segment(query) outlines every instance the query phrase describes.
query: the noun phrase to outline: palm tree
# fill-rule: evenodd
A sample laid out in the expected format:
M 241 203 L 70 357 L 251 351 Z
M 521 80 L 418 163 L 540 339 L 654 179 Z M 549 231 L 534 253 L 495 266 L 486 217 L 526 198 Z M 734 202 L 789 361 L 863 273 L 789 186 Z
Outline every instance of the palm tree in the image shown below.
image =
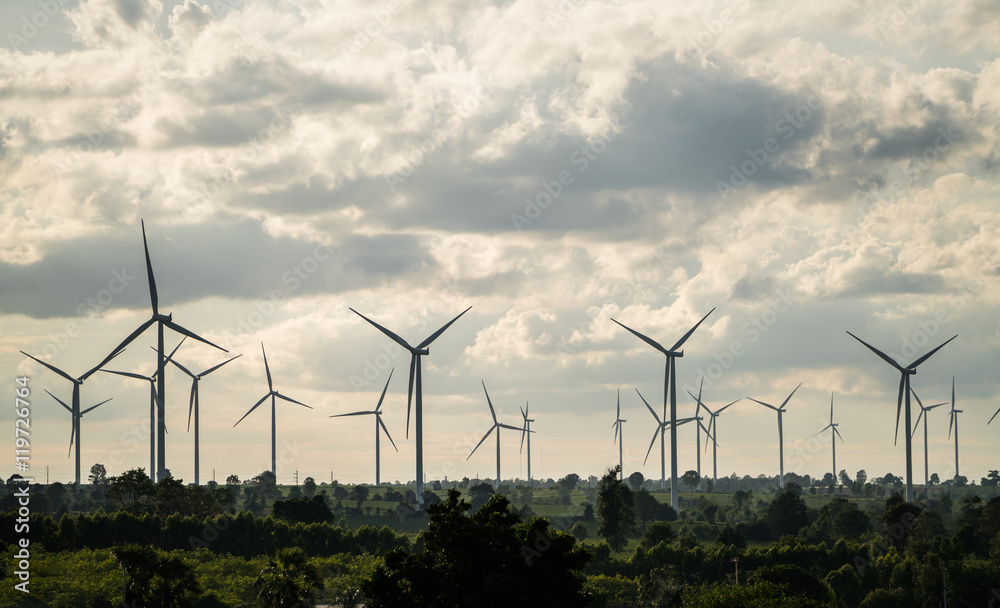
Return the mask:
M 321 588 L 322 580 L 316 567 L 309 563 L 303 550 L 297 547 L 277 550 L 276 555 L 260 573 L 254 583 L 261 608 L 290 608 L 297 605 L 306 608 L 315 607 L 317 589 Z
M 162 557 L 153 546 L 127 545 L 114 548 L 112 553 L 123 570 L 123 605 L 136 607 L 141 606 L 152 608 L 189 608 L 195 605 L 193 600 L 201 590 L 192 568 L 177 557 Z

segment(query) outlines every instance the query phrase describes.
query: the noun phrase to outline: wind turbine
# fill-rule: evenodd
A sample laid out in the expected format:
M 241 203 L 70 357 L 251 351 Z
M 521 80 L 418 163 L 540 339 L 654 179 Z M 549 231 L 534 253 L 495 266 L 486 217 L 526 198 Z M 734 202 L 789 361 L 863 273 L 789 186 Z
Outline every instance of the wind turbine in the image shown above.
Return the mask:
M 911 436 L 912 430 L 910 404 L 910 376 L 916 374 L 916 368 L 949 342 L 955 339 L 958 335 L 954 336 L 905 367 L 900 366 L 895 360 L 890 357 L 848 331 L 847 333 L 860 342 L 901 373 L 897 401 L 896 434 L 897 439 L 900 414 L 905 398 L 905 423 L 907 430 L 905 434 L 906 486 L 906 502 L 913 502 L 912 475 L 912 445 Z
M 668 420 L 662 420 L 651 407 L 638 390 L 637 388 L 636 391 L 657 422 L 658 427 L 655 431 L 643 464 L 645 464 L 656 440 L 657 434 L 659 434 L 661 441 L 661 470 L 665 475 L 665 433 L 668 428 L 673 428 L 697 419 L 693 417 L 680 419 L 675 422 Z M 666 484 L 660 484 L 662 488 Z
M 831 429 L 832 451 L 832 464 L 833 470 L 832 474 L 836 485 L 837 478 L 836 457 L 836 439 L 839 437 L 843 443 L 843 439 L 838 429 L 839 424 L 834 422 L 834 408 L 833 393 L 831 393 L 830 422 L 828 425 L 813 435 L 813 438 L 828 429 Z
M 242 355 L 240 354 L 225 361 L 204 371 L 199 374 L 194 374 L 183 365 L 174 360 L 169 361 L 192 379 L 192 385 L 189 402 L 189 410 L 188 429 L 190 432 L 192 414 L 193 412 L 194 420 L 194 466 L 195 486 L 200 485 L 200 473 L 199 446 L 200 442 L 199 427 L 199 381 L 204 377 Z
M 165 391 L 165 371 L 166 361 L 164 343 L 164 326 L 184 336 L 197 340 L 224 352 L 228 351 L 180 326 L 172 321 L 172 314 L 160 314 L 158 307 L 158 297 L 144 229 L 144 222 L 141 222 L 142 226 L 143 241 L 152 312 L 151 318 L 142 324 L 120 343 L 101 363 L 98 368 L 104 365 L 153 324 L 157 324 L 157 370 L 154 375 L 159 380 L 156 392 L 156 412 L 159 416 L 160 423 L 157 427 L 157 436 L 156 440 L 157 454 L 154 480 L 162 480 L 165 476 L 166 467 L 165 458 Z M 155 471 L 150 470 L 152 476 Z
M 234 428 L 248 415 L 269 397 L 271 398 L 271 424 L 272 428 L 271 437 L 271 450 L 272 454 L 271 463 L 271 472 L 276 476 L 276 398 L 300 405 L 309 409 L 314 408 L 284 395 L 274 389 L 263 343 L 262 344 L 262 350 L 269 389 L 269 392 L 265 395 L 255 404 L 248 411 L 234 426 Z
M 694 397 L 688 390 L 687 392 L 696 400 L 696 407 L 695 418 L 698 422 L 696 429 L 696 441 L 697 471 L 699 478 L 699 492 L 701 488 L 701 460 L 699 446 L 700 448 L 700 434 L 701 430 L 705 430 L 707 436 L 706 443 L 707 448 L 707 439 L 712 436 L 709 430 L 703 423 L 703 418 L 699 415 L 702 405 L 701 400 L 704 378 L 702 376 L 698 397 Z
M 534 431 L 530 431 L 530 423 L 535 421 L 532 419 L 528 418 L 528 410 L 529 406 L 527 400 L 525 407 L 522 411 L 523 424 L 521 444 L 523 450 L 525 438 L 527 438 L 527 471 L 529 484 L 529 488 L 533 487 L 531 472 L 530 443 L 530 433 Z
M 990 424 L 997 415 L 1000 414 L 1000 409 L 998 409 L 990 419 L 987 424 Z
M 74 434 L 78 443 L 76 444 L 77 452 L 77 485 L 79 485 L 79 473 L 80 433 L 82 416 L 113 399 L 111 398 L 107 399 L 95 405 L 80 411 L 78 415 L 74 413 L 72 408 L 56 396 L 46 389 L 45 391 L 62 406 L 71 413 L 72 418 L 70 444 L 67 456 L 72 452 L 74 439 Z
M 929 485 L 929 470 L 928 447 L 928 440 L 927 423 L 928 417 L 927 412 L 937 407 L 948 404 L 944 402 L 928 406 L 924 406 L 914 390 L 910 387 L 910 391 L 917 402 L 921 409 L 913 429 L 914 434 L 919 425 L 921 417 L 923 417 L 924 423 L 925 480 L 925 486 Z
M 626 420 L 620 418 L 620 388 L 618 391 L 616 419 L 612 426 L 615 428 L 615 432 L 614 441 L 617 442 L 619 438 L 621 434 L 621 442 L 619 442 L 619 456 L 620 482 L 623 478 L 623 424 Z
M 706 432 L 707 436 L 705 449 L 707 449 L 708 443 L 708 439 L 711 438 L 713 447 L 713 484 L 717 483 L 717 426 L 716 419 L 724 410 L 736 403 L 739 399 L 735 400 L 713 412 L 701 401 L 700 396 L 697 398 L 688 391 L 688 394 L 697 401 L 701 408 L 704 408 L 710 416 L 710 421 Z
M 678 425 L 676 407 L 676 379 L 675 358 L 683 356 L 683 351 L 677 351 L 700 325 L 716 308 L 713 308 L 669 349 L 664 348 L 661 344 L 613 319 L 613 321 L 666 356 L 664 379 L 664 397 L 663 418 L 667 419 L 667 406 L 669 393 L 670 415 L 669 413 L 671 436 L 671 505 L 676 511 L 679 507 L 678 490 L 677 450 L 676 429 Z M 661 479 L 661 489 L 665 489 L 665 469 Z
M 144 376 L 136 373 L 110 370 L 101 370 L 103 372 L 136 379 L 147 380 L 150 384 L 150 469 L 149 473 L 151 480 L 155 481 L 155 473 L 154 468 L 156 464 L 156 426 L 157 422 L 156 409 L 158 405 L 156 383 L 157 376 L 161 375 L 159 370 L 150 376 Z M 173 356 L 187 337 L 184 337 L 166 359 L 170 361 Z M 162 416 L 159 424 L 164 424 Z
M 380 486 L 380 435 L 379 428 L 381 427 L 394 448 L 399 452 L 381 418 L 381 408 L 394 368 L 390 372 L 385 386 L 378 401 L 376 408 L 372 411 L 361 411 L 344 414 L 329 416 L 332 417 L 340 417 L 364 415 L 374 415 L 376 420 L 375 429 L 375 441 L 376 487 Z
M 484 383 L 483 381 L 483 386 L 484 390 L 493 420 L 493 424 L 480 441 L 475 447 L 467 458 L 468 460 L 493 431 L 497 429 L 496 442 L 497 472 L 497 489 L 499 489 L 501 479 L 500 458 L 500 428 L 506 428 L 512 430 L 519 430 L 525 433 L 525 428 L 521 428 L 501 423 L 497 420 L 496 415 Z
M 783 474 L 783 439 L 782 414 L 786 411 L 785 407 L 790 399 L 801 385 L 801 382 L 789 395 L 779 407 L 748 397 L 749 399 L 776 411 L 778 415 L 777 419 L 778 423 L 779 447 L 779 490 L 784 489 Z
M 424 481 L 423 476 L 422 411 L 421 357 L 429 354 L 427 347 L 443 333 L 452 324 L 469 310 L 471 306 L 465 310 L 428 337 L 415 347 L 411 346 L 404 340 L 396 334 L 361 314 L 352 308 L 350 310 L 364 319 L 394 341 L 406 349 L 411 353 L 411 359 L 408 389 L 407 416 L 407 438 L 409 427 L 410 409 L 414 391 L 416 393 L 415 429 L 416 439 L 416 501 L 419 506 L 423 506 Z
M 74 378 L 64 371 L 21 350 L 21 353 L 73 383 L 72 395 L 70 411 L 72 415 L 73 430 L 71 434 L 71 444 L 73 435 L 75 432 L 76 442 L 75 480 L 78 486 L 81 482 L 80 422 L 82 415 L 80 403 L 80 388 L 83 382 L 99 369 L 106 361 L 83 374 L 77 378 Z
M 955 435 L 955 477 L 959 477 L 959 458 L 958 435 L 958 414 L 963 412 L 960 410 L 955 410 L 955 380 L 953 375 L 952 387 L 951 408 L 949 414 L 950 418 L 949 427 L 949 437 L 950 439 L 952 425 L 954 425 Z

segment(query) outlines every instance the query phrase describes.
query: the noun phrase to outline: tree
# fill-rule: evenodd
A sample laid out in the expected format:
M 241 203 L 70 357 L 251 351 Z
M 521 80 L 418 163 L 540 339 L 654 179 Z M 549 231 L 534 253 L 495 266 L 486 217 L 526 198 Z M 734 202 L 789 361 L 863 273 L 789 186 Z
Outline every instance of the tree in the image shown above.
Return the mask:
M 315 606 L 317 591 L 322 587 L 322 578 L 316 567 L 309 563 L 305 553 L 300 547 L 280 549 L 259 574 L 252 585 L 262 608 L 291 608 L 297 606 L 309 608 Z
M 940 484 L 940 479 L 938 473 L 934 473 L 930 475 L 930 477 L 927 483 L 931 486 L 935 486 Z
M 839 473 L 839 477 L 842 485 L 847 486 L 851 486 L 851 481 L 849 476 L 846 471 L 847 470 L 842 469 Z
M 278 500 L 274 502 L 272 514 L 274 518 L 294 523 L 300 522 L 308 524 L 313 523 L 334 522 L 334 516 L 322 496 L 314 496 L 310 499 L 302 498 L 291 498 L 287 500 Z
M 317 485 L 313 477 L 309 476 L 311 477 L 306 477 L 303 483 L 303 490 L 305 498 L 312 498 L 316 493 L 317 489 Z
M 179 557 L 165 557 L 152 546 L 126 545 L 112 549 L 112 554 L 123 571 L 123 606 L 141 606 L 149 608 L 188 608 L 195 605 L 194 600 L 201 590 L 191 566 L 186 565 Z
M 237 486 L 241 483 L 239 478 L 236 474 L 231 474 L 226 478 L 226 482 L 227 486 Z
M 681 482 L 688 486 L 689 491 L 693 491 L 695 487 L 700 483 L 701 477 L 696 470 L 688 470 L 683 474 L 681 478 Z
M 633 495 L 630 489 L 618 479 L 620 468 L 617 464 L 614 468 L 608 470 L 601 479 L 598 486 L 598 511 L 599 525 L 597 533 L 605 538 L 614 551 L 621 551 L 626 543 L 626 537 L 633 532 L 635 524 L 635 512 Z
M 424 552 L 392 551 L 385 555 L 383 562 L 362 586 L 362 590 L 370 599 L 369 608 L 398 608 L 472 606 L 487 608 L 534 605 L 558 608 L 584 606 L 588 600 L 583 593 L 580 571 L 590 559 L 589 552 L 579 547 L 571 535 L 552 530 L 546 520 L 537 517 L 525 523 L 511 508 L 508 499 L 501 495 L 494 496 L 482 507 L 470 515 L 471 505 L 460 498 L 460 491 L 451 489 L 446 500 L 427 508 L 429 522 L 424 537 Z
M 640 472 L 636 471 L 627 477 L 628 483 L 632 490 L 637 490 L 643 486 L 645 480 L 644 475 Z
M 143 468 L 137 468 L 126 471 L 120 476 L 110 477 L 110 487 L 106 493 L 107 498 L 118 501 L 122 508 L 133 512 L 142 511 L 156 493 L 156 487 Z
M 956 475 L 953 479 L 955 487 L 966 487 L 968 484 L 968 477 L 961 475 Z
M 1000 482 L 1000 471 L 996 470 L 990 470 L 987 476 L 982 478 L 981 479 L 980 485 L 984 487 L 992 487 L 997 486 Z
M 833 517 L 833 528 L 836 533 L 847 539 L 857 539 L 870 529 L 871 524 L 868 515 L 861 510 L 855 503 L 848 503 Z
M 662 542 L 668 545 L 677 540 L 677 534 L 669 523 L 658 523 L 651 524 L 643 534 L 639 545 L 648 550 Z
M 109 482 L 107 475 L 105 465 L 97 463 L 90 468 L 90 473 L 88 476 L 88 484 L 105 487 Z
M 868 478 L 866 471 L 863 469 L 856 472 L 856 480 L 859 487 L 864 487 L 865 484 Z
M 494 489 L 489 483 L 479 483 L 469 487 L 469 497 L 472 510 L 475 511 L 487 503 L 490 498 L 494 495 Z
M 659 518 L 661 508 L 659 503 L 653 495 L 644 488 L 641 488 L 633 493 L 633 502 L 637 520 L 640 525 L 644 526 L 646 522 L 653 521 Z
M 716 542 L 724 546 L 733 546 L 740 549 L 747 547 L 746 539 L 742 532 L 737 528 L 733 527 L 727 523 L 720 531 L 716 538 Z
M 808 524 L 807 511 L 804 500 L 794 492 L 782 489 L 768 506 L 767 511 L 767 520 L 777 535 L 797 534 L 799 530 Z

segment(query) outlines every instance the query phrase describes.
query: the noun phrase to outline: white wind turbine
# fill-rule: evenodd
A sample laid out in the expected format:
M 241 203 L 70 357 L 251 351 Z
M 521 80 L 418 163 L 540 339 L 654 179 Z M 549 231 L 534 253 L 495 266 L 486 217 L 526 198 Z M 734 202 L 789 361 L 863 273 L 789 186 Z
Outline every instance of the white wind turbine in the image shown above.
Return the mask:
M 388 379 L 379 399 L 375 410 L 371 411 L 362 411 L 330 416 L 331 417 L 342 417 L 364 415 L 374 415 L 376 420 L 375 429 L 375 441 L 376 487 L 380 486 L 380 426 L 385 433 L 394 448 L 399 452 L 381 418 L 381 408 L 394 368 L 390 372 Z
M 740 400 L 738 399 L 733 401 L 714 412 L 707 407 L 701 400 L 700 397 L 696 397 L 688 391 L 688 394 L 697 401 L 701 408 L 704 408 L 710 416 L 710 421 L 708 425 L 705 450 L 708 446 L 708 440 L 711 439 L 713 447 L 713 484 L 717 483 L 717 449 L 718 445 L 717 438 L 717 419 L 722 412 Z
M 784 489 L 783 474 L 783 439 L 782 416 L 785 411 L 785 407 L 788 402 L 801 385 L 801 382 L 789 395 L 779 407 L 748 397 L 749 399 L 767 407 L 777 412 L 777 417 L 779 441 L 779 490 Z
M 618 394 L 616 415 L 616 419 L 612 426 L 615 428 L 614 442 L 618 442 L 619 444 L 619 457 L 620 481 L 623 480 L 623 423 L 627 421 L 620 418 L 620 388 Z M 621 442 L 618 441 L 621 435 Z
M 827 429 L 831 429 L 832 455 L 832 473 L 835 486 L 837 479 L 836 454 L 836 439 L 839 437 L 843 443 L 843 439 L 838 429 L 839 424 L 834 422 L 834 408 L 833 393 L 831 393 L 830 416 L 830 423 L 825 427 L 812 436 L 815 437 Z
M 484 435 L 480 441 L 475 447 L 467 458 L 468 460 L 493 431 L 497 430 L 496 441 L 496 457 L 497 467 L 496 488 L 499 489 L 501 481 L 500 454 L 500 428 L 525 432 L 525 429 L 506 424 L 500 423 L 497 419 L 495 411 L 493 407 L 484 383 L 483 381 L 483 386 L 493 421 L 493 425 Z

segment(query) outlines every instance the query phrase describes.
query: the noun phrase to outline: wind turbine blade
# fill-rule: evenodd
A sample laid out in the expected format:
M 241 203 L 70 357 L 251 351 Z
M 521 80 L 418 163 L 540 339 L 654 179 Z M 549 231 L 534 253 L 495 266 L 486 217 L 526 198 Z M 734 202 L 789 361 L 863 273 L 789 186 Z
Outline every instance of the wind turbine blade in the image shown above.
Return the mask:
M 831 424 L 833 423 L 834 417 L 834 405 L 833 394 L 831 391 L 831 401 L 830 416 Z
M 262 350 L 265 366 L 267 380 L 269 387 L 269 392 L 274 392 L 272 381 L 272 378 L 270 373 L 263 342 L 262 343 Z
M 802 384 L 801 381 L 800 383 L 789 395 L 783 402 L 779 409 L 784 409 L 785 406 L 794 394 Z
M 190 392 L 189 405 L 189 415 L 187 429 L 190 433 L 190 425 L 193 411 L 193 407 L 195 402 L 197 389 L 197 384 L 198 380 L 196 376 L 192 382 L 192 387 Z
M 921 419 L 926 411 L 922 407 L 921 410 L 918 414 L 918 418 L 916 420 L 913 425 L 912 431 L 910 434 L 911 440 L 915 436 Z
M 68 380 L 74 383 L 74 384 L 78 382 L 77 379 L 73 378 L 63 371 L 46 362 L 39 359 L 23 351 L 20 352 L 54 372 Z
M 842 442 L 844 441 L 839 431 L 836 427 L 833 427 L 834 433 L 840 438 Z
M 897 362 L 887 355 L 850 332 L 848 330 L 847 333 L 867 347 L 880 357 L 891 365 L 900 372 L 905 371 Z
M 990 424 L 997 415 L 1000 414 L 1000 409 L 998 409 L 990 419 L 987 424 Z
M 717 416 L 724 410 L 738 402 L 741 399 L 737 399 L 716 411 L 714 415 Z
M 352 308 L 348 309 L 360 316 L 393 340 L 411 352 L 415 349 L 399 336 L 391 331 L 375 322 Z
M 495 424 L 497 424 L 497 420 L 494 409 L 491 402 L 490 398 L 486 389 L 484 381 L 481 380 L 487 400 L 490 411 Z
M 412 398 L 415 379 L 415 370 L 418 360 L 418 355 L 414 353 L 411 356 L 411 360 L 408 387 L 407 412 L 406 436 L 408 439 L 408 433 L 411 410 Z
M 649 410 L 656 420 L 658 424 L 662 424 L 662 423 L 659 417 L 655 412 L 637 389 L 635 389 L 640 398 Z
M 713 312 L 714 312 L 715 308 L 714 307 L 697 323 L 676 343 L 675 343 L 671 349 L 671 351 L 675 351 L 681 347 L 684 343 L 694 332 L 707 317 Z
M 390 442 L 393 446 L 398 453 L 398 449 L 395 445 L 389 433 L 380 416 L 376 414 L 377 421 L 380 426 L 385 433 Z
M 951 402 L 951 409 L 955 411 L 955 379 L 953 375 L 952 387 Z
M 615 430 L 613 441 L 613 445 L 617 443 L 617 442 L 619 431 L 620 422 L 617 420 L 613 423 L 613 426 Z
M 358 411 L 356 412 L 328 416 L 331 417 L 344 417 L 353 416 L 364 415 L 379 414 L 375 411 Z
M 97 404 L 86 409 L 81 411 L 81 416 L 87 413 L 108 402 L 114 398 L 109 398 Z
M 73 443 L 75 436 L 76 424 L 76 420 L 74 419 L 71 424 L 71 434 L 67 456 L 68 457 L 72 454 Z
M 924 408 L 922 402 L 914 390 L 910 386 L 910 392 L 915 399 L 923 411 Z
M 459 314 L 454 318 L 428 337 L 417 346 L 418 349 L 423 349 L 431 344 L 435 340 L 451 325 L 459 318 L 472 308 L 472 305 Z
M 177 345 L 170 353 L 167 357 L 168 360 L 171 360 L 174 355 L 175 355 L 177 351 L 187 338 L 189 336 L 185 335 Z
M 703 423 L 699 418 L 698 423 L 702 430 L 704 430 L 706 433 L 707 435 L 710 431 Z
M 385 385 L 378 401 L 375 411 L 378 412 L 380 409 L 387 391 L 387 389 L 391 380 L 392 375 L 394 371 L 394 368 L 392 368 L 388 377 Z
M 645 465 L 652 448 L 655 444 L 657 438 L 657 434 L 662 433 L 661 428 L 659 425 L 654 434 L 652 440 L 645 456 L 643 464 Z
M 220 368 L 230 362 L 242 356 L 242 352 L 241 354 L 235 356 L 223 362 L 204 371 L 197 376 L 204 377 Z
M 905 383 L 906 385 L 906 374 L 905 370 L 901 375 L 897 401 L 897 412 L 895 432 L 894 441 L 894 445 L 896 445 L 898 440 L 898 428 L 900 419 L 901 409 L 905 392 L 906 392 Z
M 524 441 L 526 434 L 528 425 L 527 418 L 527 412 L 523 409 L 521 409 L 523 424 L 519 453 L 523 452 Z M 526 406 L 527 408 L 527 401 Z
M 771 409 L 777 411 L 781 411 L 776 407 L 767 403 L 751 398 L 747 398 L 757 403 L 765 406 Z
M 946 345 L 948 343 L 958 337 L 956 335 L 951 338 L 918 359 L 909 365 L 907 369 L 913 370 L 914 369 L 923 362 L 927 360 L 931 356 Z
M 950 439 L 951 434 L 953 425 L 955 421 L 956 415 L 956 414 L 953 409 L 949 414 L 949 428 L 948 439 Z
M 150 377 L 140 375 L 135 373 L 119 371 L 109 370 L 99 370 L 107 373 L 114 374 L 142 380 L 150 381 Z
M 103 360 L 83 377 L 84 379 L 94 372 L 99 370 L 112 359 L 118 355 L 125 347 L 148 328 L 155 322 L 155 318 L 150 318 L 140 326 L 127 337 Z
M 492 426 L 487 432 L 480 441 L 475 447 L 467 458 L 467 460 L 470 458 L 482 443 L 486 440 L 496 427 L 497 426 Z
M 274 393 L 275 396 L 288 402 L 300 405 L 309 409 L 314 409 L 314 408 L 292 398 L 286 396 L 276 391 Z
M 45 388 L 45 392 L 47 393 L 60 404 L 68 411 L 72 413 L 74 413 L 73 412 L 72 408 L 65 403 L 60 399 L 46 389 Z
M 526 430 L 522 427 L 518 427 L 507 424 L 501 423 L 497 423 L 497 426 L 511 430 L 520 431 Z
M 616 420 L 620 419 L 620 389 L 618 389 L 617 392 L 616 414 Z
M 833 428 L 831 424 L 828 424 L 828 425 L 815 433 L 812 437 L 814 437 L 818 435 L 828 429 Z
M 78 379 L 81 383 L 94 373 L 100 369 L 100 367 L 109 362 L 119 355 L 125 351 L 124 347 L 115 352 L 107 359 L 99 365 L 89 370 Z
M 145 258 L 152 309 L 154 315 L 158 315 L 158 299 L 155 281 L 151 264 L 146 237 L 144 229 L 144 222 L 142 219 L 141 221 Z
M 163 324 L 178 333 L 186 337 L 190 337 L 196 340 L 220 350 L 228 353 L 229 351 L 217 345 L 212 342 L 201 337 L 172 321 L 164 320 Z
M 272 395 L 269 393 L 262 397 L 255 405 L 250 408 L 246 414 L 235 424 L 234 423 L 234 428 L 248 415 L 269 397 Z
M 170 356 L 165 360 L 168 361 L 178 368 L 183 372 L 190 377 L 195 378 L 196 376 L 189 370 L 186 367 L 174 360 Z M 156 348 L 150 347 L 155 351 L 156 351 Z
M 619 322 L 612 317 L 611 320 L 642 340 L 660 352 L 666 354 L 670 353 L 659 343 Z

